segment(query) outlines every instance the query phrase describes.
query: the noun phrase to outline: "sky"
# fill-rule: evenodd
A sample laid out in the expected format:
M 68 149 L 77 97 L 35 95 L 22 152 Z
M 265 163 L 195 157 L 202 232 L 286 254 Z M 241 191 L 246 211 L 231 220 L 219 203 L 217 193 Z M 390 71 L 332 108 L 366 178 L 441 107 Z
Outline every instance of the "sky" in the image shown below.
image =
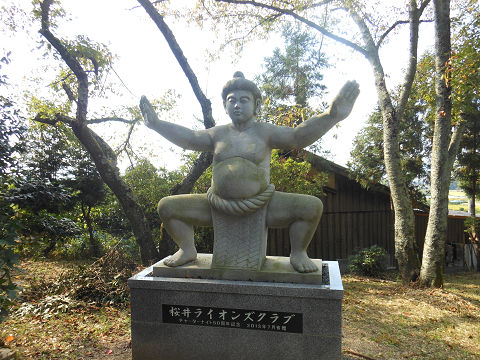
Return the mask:
M 142 94 L 151 99 L 160 97 L 169 89 L 174 89 L 180 98 L 174 111 L 165 119 L 191 128 L 202 128 L 202 124 L 195 119 L 201 118 L 201 109 L 186 79 L 161 33 L 135 0 L 63 0 L 63 5 L 71 19 L 67 22 L 61 23 L 55 34 L 61 37 L 83 34 L 94 40 L 108 45 L 110 51 L 118 56 L 114 63 L 113 68 L 125 86 L 121 85 L 115 73 L 111 73 L 111 79 L 116 81 L 122 96 L 111 96 L 106 100 L 90 101 L 90 114 L 101 113 L 102 109 L 137 105 Z M 223 109 L 220 93 L 225 82 L 230 79 L 235 71 L 240 70 L 250 79 L 262 72 L 264 58 L 271 55 L 275 47 L 283 47 L 280 36 L 274 36 L 268 40 L 249 43 L 239 57 L 232 52 L 222 53 L 217 61 L 209 62 L 205 50 L 218 41 L 207 29 L 201 31 L 197 27 L 167 17 L 166 21 L 172 29 L 192 68 L 196 73 L 203 91 L 212 102 L 213 115 L 218 125 L 230 122 Z M 344 83 L 348 80 L 356 80 L 360 85 L 361 92 L 350 116 L 323 137 L 322 148 L 330 152 L 329 159 L 344 166 L 349 159 L 354 137 L 362 128 L 370 113 L 374 110 L 377 100 L 372 71 L 366 59 L 343 46 L 327 41 L 324 50 L 332 66 L 324 71 L 324 82 L 327 87 L 327 93 L 322 101 L 330 102 Z M 19 32 L 13 37 L 0 33 L 4 40 L 0 46 L 11 52 L 11 63 L 6 69 L 12 89 L 33 88 L 40 94 L 48 82 L 37 84 L 31 78 L 53 74 L 57 69 L 42 66 L 43 62 L 39 51 L 32 51 L 40 35 L 33 28 L 29 33 Z M 172 170 L 180 166 L 182 150 L 164 140 L 161 136 L 141 125 L 133 135 L 133 141 L 139 153 L 149 158 L 156 165 Z M 401 81 L 407 63 L 408 31 L 401 31 L 393 35 L 381 53 L 389 86 L 392 88 Z M 95 127 L 101 135 L 106 137 L 110 144 L 117 142 L 125 133 L 125 129 L 112 125 Z M 432 46 L 432 36 L 422 36 L 420 42 L 421 51 Z M 16 3 L 28 8 L 31 0 L 21 0 Z

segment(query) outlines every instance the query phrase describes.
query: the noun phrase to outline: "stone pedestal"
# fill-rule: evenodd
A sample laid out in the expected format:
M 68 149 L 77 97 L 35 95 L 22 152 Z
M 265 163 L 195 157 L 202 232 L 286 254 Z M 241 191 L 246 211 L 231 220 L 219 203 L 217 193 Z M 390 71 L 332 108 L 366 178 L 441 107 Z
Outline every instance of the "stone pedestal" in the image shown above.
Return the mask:
M 322 285 L 184 278 L 152 276 L 153 267 L 148 268 L 130 279 L 131 303 L 132 354 L 134 360 L 179 360 L 246 359 L 250 360 L 289 359 L 341 359 L 341 311 L 343 288 L 337 262 L 324 261 L 324 278 L 329 275 Z

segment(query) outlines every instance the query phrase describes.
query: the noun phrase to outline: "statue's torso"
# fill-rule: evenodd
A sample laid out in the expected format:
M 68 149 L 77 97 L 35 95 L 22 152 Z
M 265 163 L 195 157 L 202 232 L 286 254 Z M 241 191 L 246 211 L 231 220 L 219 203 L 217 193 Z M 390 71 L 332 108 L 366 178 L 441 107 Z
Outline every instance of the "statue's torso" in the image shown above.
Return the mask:
M 269 183 L 269 171 L 271 151 L 262 135 L 259 124 L 255 124 L 249 128 L 243 131 L 239 131 L 230 125 L 219 127 L 214 136 L 214 153 L 212 175 L 212 185 L 215 192 L 223 198 L 245 199 L 253 196 L 263 191 Z

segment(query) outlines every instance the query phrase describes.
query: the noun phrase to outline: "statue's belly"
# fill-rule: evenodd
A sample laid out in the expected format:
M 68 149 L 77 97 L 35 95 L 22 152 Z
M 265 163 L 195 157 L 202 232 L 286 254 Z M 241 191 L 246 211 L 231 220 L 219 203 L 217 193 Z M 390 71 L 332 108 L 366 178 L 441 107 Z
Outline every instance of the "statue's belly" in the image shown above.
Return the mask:
M 212 170 L 212 187 L 216 194 L 225 199 L 244 199 L 252 197 L 261 192 L 267 187 L 268 183 L 266 170 L 250 161 L 240 157 L 233 157 L 215 164 Z

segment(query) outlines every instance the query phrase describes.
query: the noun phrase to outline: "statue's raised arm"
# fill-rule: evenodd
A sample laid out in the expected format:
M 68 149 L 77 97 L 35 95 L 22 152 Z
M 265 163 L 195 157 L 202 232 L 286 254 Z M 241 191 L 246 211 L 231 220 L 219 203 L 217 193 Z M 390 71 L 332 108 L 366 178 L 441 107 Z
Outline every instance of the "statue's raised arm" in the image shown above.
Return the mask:
M 140 102 L 140 108 L 146 126 L 154 130 L 171 142 L 185 149 L 200 151 L 213 151 L 213 144 L 210 132 L 207 130 L 192 130 L 182 126 L 165 121 L 159 119 L 153 107 L 146 97 L 142 95 Z
M 272 133 L 270 139 L 270 143 L 273 148 L 301 148 L 310 145 L 323 136 L 329 130 L 338 123 L 346 118 L 351 112 L 355 102 L 360 92 L 358 83 L 355 81 L 347 81 L 339 92 L 326 112 L 311 118 L 302 123 L 297 128 L 281 127 L 276 127 Z

